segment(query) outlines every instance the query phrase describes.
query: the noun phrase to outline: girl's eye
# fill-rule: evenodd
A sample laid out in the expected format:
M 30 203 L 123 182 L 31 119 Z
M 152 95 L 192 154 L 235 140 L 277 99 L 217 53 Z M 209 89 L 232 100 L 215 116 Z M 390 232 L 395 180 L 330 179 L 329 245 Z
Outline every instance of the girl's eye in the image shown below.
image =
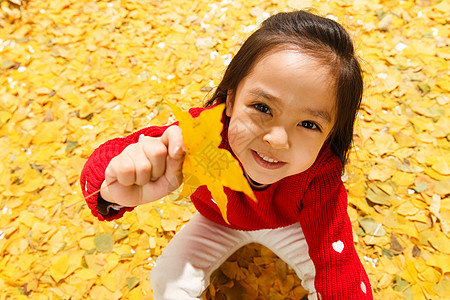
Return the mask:
M 317 130 L 321 131 L 320 127 L 315 123 L 310 121 L 302 121 L 300 124 L 302 127 L 313 130 Z
M 257 109 L 259 111 L 266 114 L 271 114 L 271 112 L 270 108 L 266 105 L 261 103 L 256 103 L 258 104 L 254 104 L 253 107 Z

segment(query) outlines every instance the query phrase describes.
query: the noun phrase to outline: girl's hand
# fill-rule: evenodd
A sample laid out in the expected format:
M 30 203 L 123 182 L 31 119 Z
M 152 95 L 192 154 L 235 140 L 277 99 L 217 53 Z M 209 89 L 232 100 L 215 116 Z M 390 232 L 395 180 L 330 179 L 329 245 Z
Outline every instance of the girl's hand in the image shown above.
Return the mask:
M 138 142 L 128 146 L 117 156 L 111 160 L 105 171 L 105 180 L 102 185 L 101 197 L 107 201 L 124 206 L 134 206 L 158 200 L 169 194 L 181 185 L 183 176 L 182 173 L 182 166 L 185 153 L 181 130 L 178 126 L 171 126 L 165 131 L 161 137 L 157 138 L 141 136 Z

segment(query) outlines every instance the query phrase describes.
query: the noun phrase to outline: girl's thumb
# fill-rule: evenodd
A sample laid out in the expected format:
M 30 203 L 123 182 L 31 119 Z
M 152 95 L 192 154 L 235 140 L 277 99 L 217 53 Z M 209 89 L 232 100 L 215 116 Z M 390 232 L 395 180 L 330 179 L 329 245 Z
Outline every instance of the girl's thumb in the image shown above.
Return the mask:
M 185 156 L 184 148 L 180 147 L 176 147 L 171 155 L 167 155 L 166 168 L 166 177 L 168 181 L 171 186 L 170 188 L 176 189 L 181 185 L 183 177 L 182 168 Z

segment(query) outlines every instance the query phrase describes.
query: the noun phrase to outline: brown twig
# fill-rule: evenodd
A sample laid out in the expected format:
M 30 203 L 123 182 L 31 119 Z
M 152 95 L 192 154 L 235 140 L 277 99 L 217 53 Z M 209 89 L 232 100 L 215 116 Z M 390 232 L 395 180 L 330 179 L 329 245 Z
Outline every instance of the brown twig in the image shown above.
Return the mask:
M 116 182 L 117 181 L 113 181 L 109 183 L 103 187 L 98 190 L 97 190 L 90 194 L 86 196 L 85 195 L 85 199 L 87 199 L 92 196 L 100 192 L 110 186 Z

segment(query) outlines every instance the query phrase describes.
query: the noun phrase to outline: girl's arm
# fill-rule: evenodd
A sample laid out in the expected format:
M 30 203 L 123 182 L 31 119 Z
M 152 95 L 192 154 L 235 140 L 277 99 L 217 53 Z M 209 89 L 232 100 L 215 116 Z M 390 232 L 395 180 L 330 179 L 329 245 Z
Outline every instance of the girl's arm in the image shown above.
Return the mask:
M 108 221 L 122 217 L 125 212 L 133 210 L 135 207 L 125 207 L 104 200 L 98 192 L 90 197 L 86 197 L 100 190 L 105 180 L 105 172 L 111 160 L 120 154 L 124 149 L 130 145 L 138 142 L 141 135 L 153 137 L 160 137 L 168 127 L 176 124 L 160 127 L 154 126 L 143 129 L 123 138 L 116 138 L 106 142 L 94 150 L 85 164 L 80 177 L 80 185 L 88 206 L 93 214 L 95 216 L 101 220 L 108 220 Z
M 347 211 L 347 192 L 341 180 L 341 172 L 340 163 L 336 156 L 332 156 L 325 160 L 310 184 L 304 196 L 303 205 L 300 215 L 300 222 L 309 247 L 309 254 L 316 268 L 315 286 L 322 299 L 341 299 L 350 300 L 373 299 L 371 287 L 368 277 L 362 265 L 354 247 L 351 223 Z
M 177 122 L 168 126 L 163 126 L 159 127 L 155 126 L 145 128 L 126 137 L 113 139 L 106 142 L 100 146 L 91 154 L 84 167 L 80 176 L 80 185 L 88 206 L 93 214 L 100 220 L 105 220 L 110 221 L 122 217 L 125 212 L 133 210 L 135 207 L 127 207 L 106 201 L 101 197 L 101 193 L 94 193 L 100 190 L 105 180 L 105 172 L 111 160 L 120 154 L 124 149 L 130 145 L 138 142 L 141 135 L 152 137 L 161 137 L 168 127 L 179 124 Z M 202 108 L 193 108 L 188 111 L 193 117 L 197 117 L 204 109 Z

